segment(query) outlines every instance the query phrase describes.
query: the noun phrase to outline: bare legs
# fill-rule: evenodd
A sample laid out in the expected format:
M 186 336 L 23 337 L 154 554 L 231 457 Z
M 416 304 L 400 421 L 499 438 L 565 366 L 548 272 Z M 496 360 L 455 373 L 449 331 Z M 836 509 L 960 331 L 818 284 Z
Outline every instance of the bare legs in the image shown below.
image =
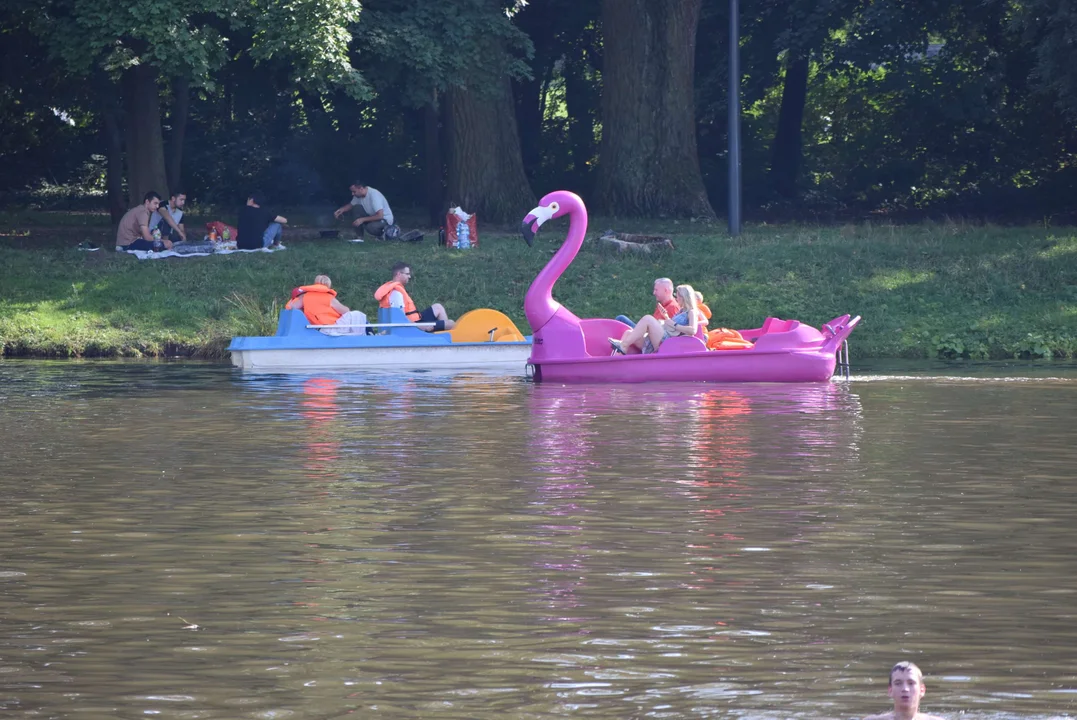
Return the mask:
M 656 352 L 664 339 L 664 330 L 663 323 L 651 315 L 647 315 L 642 318 L 636 326 L 625 332 L 621 339 L 622 347 L 626 350 L 634 346 L 637 350 L 642 351 L 644 344 L 644 339 L 649 337 L 652 346 Z
M 452 330 L 455 326 L 455 321 L 448 318 L 447 314 L 443 306 L 439 303 L 435 303 L 431 305 L 431 309 L 435 316 L 439 320 L 444 321 L 444 326 L 446 330 Z

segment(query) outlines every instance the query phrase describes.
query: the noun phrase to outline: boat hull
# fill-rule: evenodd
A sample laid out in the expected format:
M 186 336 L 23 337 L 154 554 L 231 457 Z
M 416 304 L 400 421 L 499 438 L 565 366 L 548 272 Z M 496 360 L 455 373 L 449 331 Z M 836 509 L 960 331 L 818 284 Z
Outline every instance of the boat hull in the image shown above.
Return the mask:
M 726 383 L 739 382 L 820 382 L 829 380 L 834 373 L 837 361 L 835 353 L 816 351 L 793 351 L 770 353 L 731 350 L 669 355 L 638 355 L 558 361 L 532 362 L 536 379 L 545 382 L 616 382 L 620 383 L 643 382 L 674 382 L 678 381 Z
M 531 350 L 530 342 L 510 343 L 489 343 L 368 347 L 231 349 L 232 364 L 237 368 L 257 371 L 278 370 L 336 369 L 503 369 L 523 373 Z

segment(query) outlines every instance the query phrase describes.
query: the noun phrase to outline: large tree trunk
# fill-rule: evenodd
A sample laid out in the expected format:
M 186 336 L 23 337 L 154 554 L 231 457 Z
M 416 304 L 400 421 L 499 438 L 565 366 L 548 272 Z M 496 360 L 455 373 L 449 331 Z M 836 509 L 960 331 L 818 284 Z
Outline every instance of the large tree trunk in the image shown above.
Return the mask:
M 714 217 L 703 185 L 697 153 L 693 87 L 696 32 L 702 0 L 603 0 L 602 15 L 604 46 L 602 109 L 603 126 L 596 192 L 599 206 L 607 213 L 642 216 L 666 215 Z
M 438 100 L 437 93 L 433 92 L 431 102 L 423 106 L 424 134 L 424 153 L 426 200 L 429 222 L 435 227 L 439 227 L 444 221 L 445 206 L 444 195 L 444 164 L 442 159 L 439 120 Z
M 172 86 L 174 99 L 171 120 L 172 130 L 171 134 L 167 170 L 167 180 L 172 193 L 182 188 L 182 164 L 186 131 L 189 112 L 190 82 L 186 76 L 178 76 L 173 79 Z
M 450 110 L 450 133 L 451 153 L 448 170 L 448 194 L 450 202 L 457 203 L 467 212 L 477 212 L 482 220 L 497 222 L 517 221 L 536 203 L 524 171 L 509 78 L 505 75 L 488 94 L 466 89 L 454 88 L 447 93 Z
M 591 163 L 594 158 L 594 90 L 586 74 L 588 66 L 585 53 L 577 48 L 577 55 L 564 63 L 565 100 L 568 117 L 568 134 L 573 170 L 572 176 L 579 185 L 578 193 L 589 193 L 591 186 Z
M 778 124 L 773 143 L 770 175 L 774 188 L 782 197 L 791 198 L 796 196 L 798 174 L 802 156 L 802 124 L 806 101 L 809 71 L 809 56 L 805 54 L 787 58 L 782 99 L 779 114 Z
M 123 86 L 127 156 L 129 205 L 133 206 L 141 203 L 145 194 L 153 189 L 165 199 L 168 195 L 159 96 L 157 81 L 157 71 L 149 65 L 139 65 L 127 71 L 123 77 Z
M 345 188 L 356 179 L 351 176 L 351 171 L 346 175 L 341 175 L 343 169 L 339 163 L 341 136 L 335 125 L 333 116 L 327 111 L 319 94 L 305 89 L 299 89 L 298 94 L 312 136 L 310 140 L 312 156 L 307 160 L 314 169 L 319 182 L 314 194 L 321 198 L 329 198 L 346 196 Z M 326 216 L 317 218 L 319 222 L 329 222 L 330 218 Z
M 123 193 L 124 173 L 124 149 L 123 116 L 120 90 L 117 84 L 103 73 L 98 73 L 94 79 L 94 93 L 101 121 L 101 137 L 106 159 L 106 203 L 113 224 L 117 224 L 127 209 L 127 199 Z
M 534 80 L 517 80 L 513 83 L 516 102 L 516 117 L 520 139 L 522 160 L 526 172 L 530 178 L 541 165 L 541 151 L 543 111 L 542 97 L 545 89 L 543 81 L 537 74 Z
M 123 133 L 119 110 L 113 109 L 105 109 L 102 113 L 102 132 L 106 148 L 106 181 L 107 203 L 112 223 L 117 225 L 128 207 L 123 192 L 124 170 Z

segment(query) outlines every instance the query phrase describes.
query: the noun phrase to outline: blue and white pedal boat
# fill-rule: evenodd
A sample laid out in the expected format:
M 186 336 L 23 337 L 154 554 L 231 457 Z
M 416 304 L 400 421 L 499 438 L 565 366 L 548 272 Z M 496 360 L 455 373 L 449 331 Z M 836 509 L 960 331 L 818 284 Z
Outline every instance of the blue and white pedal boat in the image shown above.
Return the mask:
M 261 371 L 301 371 L 313 369 L 494 369 L 523 374 L 531 352 L 532 338 L 521 333 L 507 316 L 495 310 L 481 309 L 471 311 L 461 316 L 453 330 L 430 333 L 408 321 L 400 308 L 384 308 L 378 310 L 378 322 L 370 324 L 379 334 L 327 335 L 311 324 L 301 310 L 281 310 L 275 336 L 233 337 L 229 349 L 233 366 L 244 370 Z

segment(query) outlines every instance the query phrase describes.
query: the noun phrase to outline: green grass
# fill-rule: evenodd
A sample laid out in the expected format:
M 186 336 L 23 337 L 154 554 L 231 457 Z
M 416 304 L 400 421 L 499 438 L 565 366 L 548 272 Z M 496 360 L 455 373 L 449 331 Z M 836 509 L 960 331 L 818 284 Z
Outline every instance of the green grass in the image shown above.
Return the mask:
M 1011 228 L 954 224 L 750 227 L 739 239 L 728 238 L 720 226 L 682 223 L 666 227 L 677 249 L 648 255 L 622 254 L 588 240 L 555 289 L 555 297 L 580 316 L 642 315 L 652 310 L 651 284 L 655 276 L 667 276 L 701 290 L 715 315 L 712 326 L 758 327 L 769 314 L 817 325 L 846 312 L 865 317 L 850 342 L 855 357 L 1074 357 L 1077 352 L 1077 234 L 1069 229 Z M 220 358 L 232 336 L 269 332 L 292 287 L 311 282 L 317 273 L 330 274 L 344 304 L 374 314 L 373 290 L 388 278 L 388 269 L 398 258 L 413 263 L 413 279 L 408 289 L 419 304 L 441 301 L 454 317 L 479 306 L 505 310 L 528 333 L 522 310 L 523 296 L 532 279 L 564 239 L 566 221 L 547 224 L 530 250 L 519 237 L 480 227 L 480 249 L 462 252 L 439 249 L 430 230 L 423 244 L 368 243 L 355 245 L 338 240 L 288 240 L 287 252 L 144 261 L 105 250 L 79 253 L 73 246 L 87 236 L 108 246 L 109 229 L 97 223 L 49 228 L 0 220 L 0 292 L 0 347 L 5 355 L 60 356 L 145 356 L 178 355 Z M 654 232 L 660 224 L 601 220 L 593 223 L 589 238 L 608 227 L 635 232 Z

